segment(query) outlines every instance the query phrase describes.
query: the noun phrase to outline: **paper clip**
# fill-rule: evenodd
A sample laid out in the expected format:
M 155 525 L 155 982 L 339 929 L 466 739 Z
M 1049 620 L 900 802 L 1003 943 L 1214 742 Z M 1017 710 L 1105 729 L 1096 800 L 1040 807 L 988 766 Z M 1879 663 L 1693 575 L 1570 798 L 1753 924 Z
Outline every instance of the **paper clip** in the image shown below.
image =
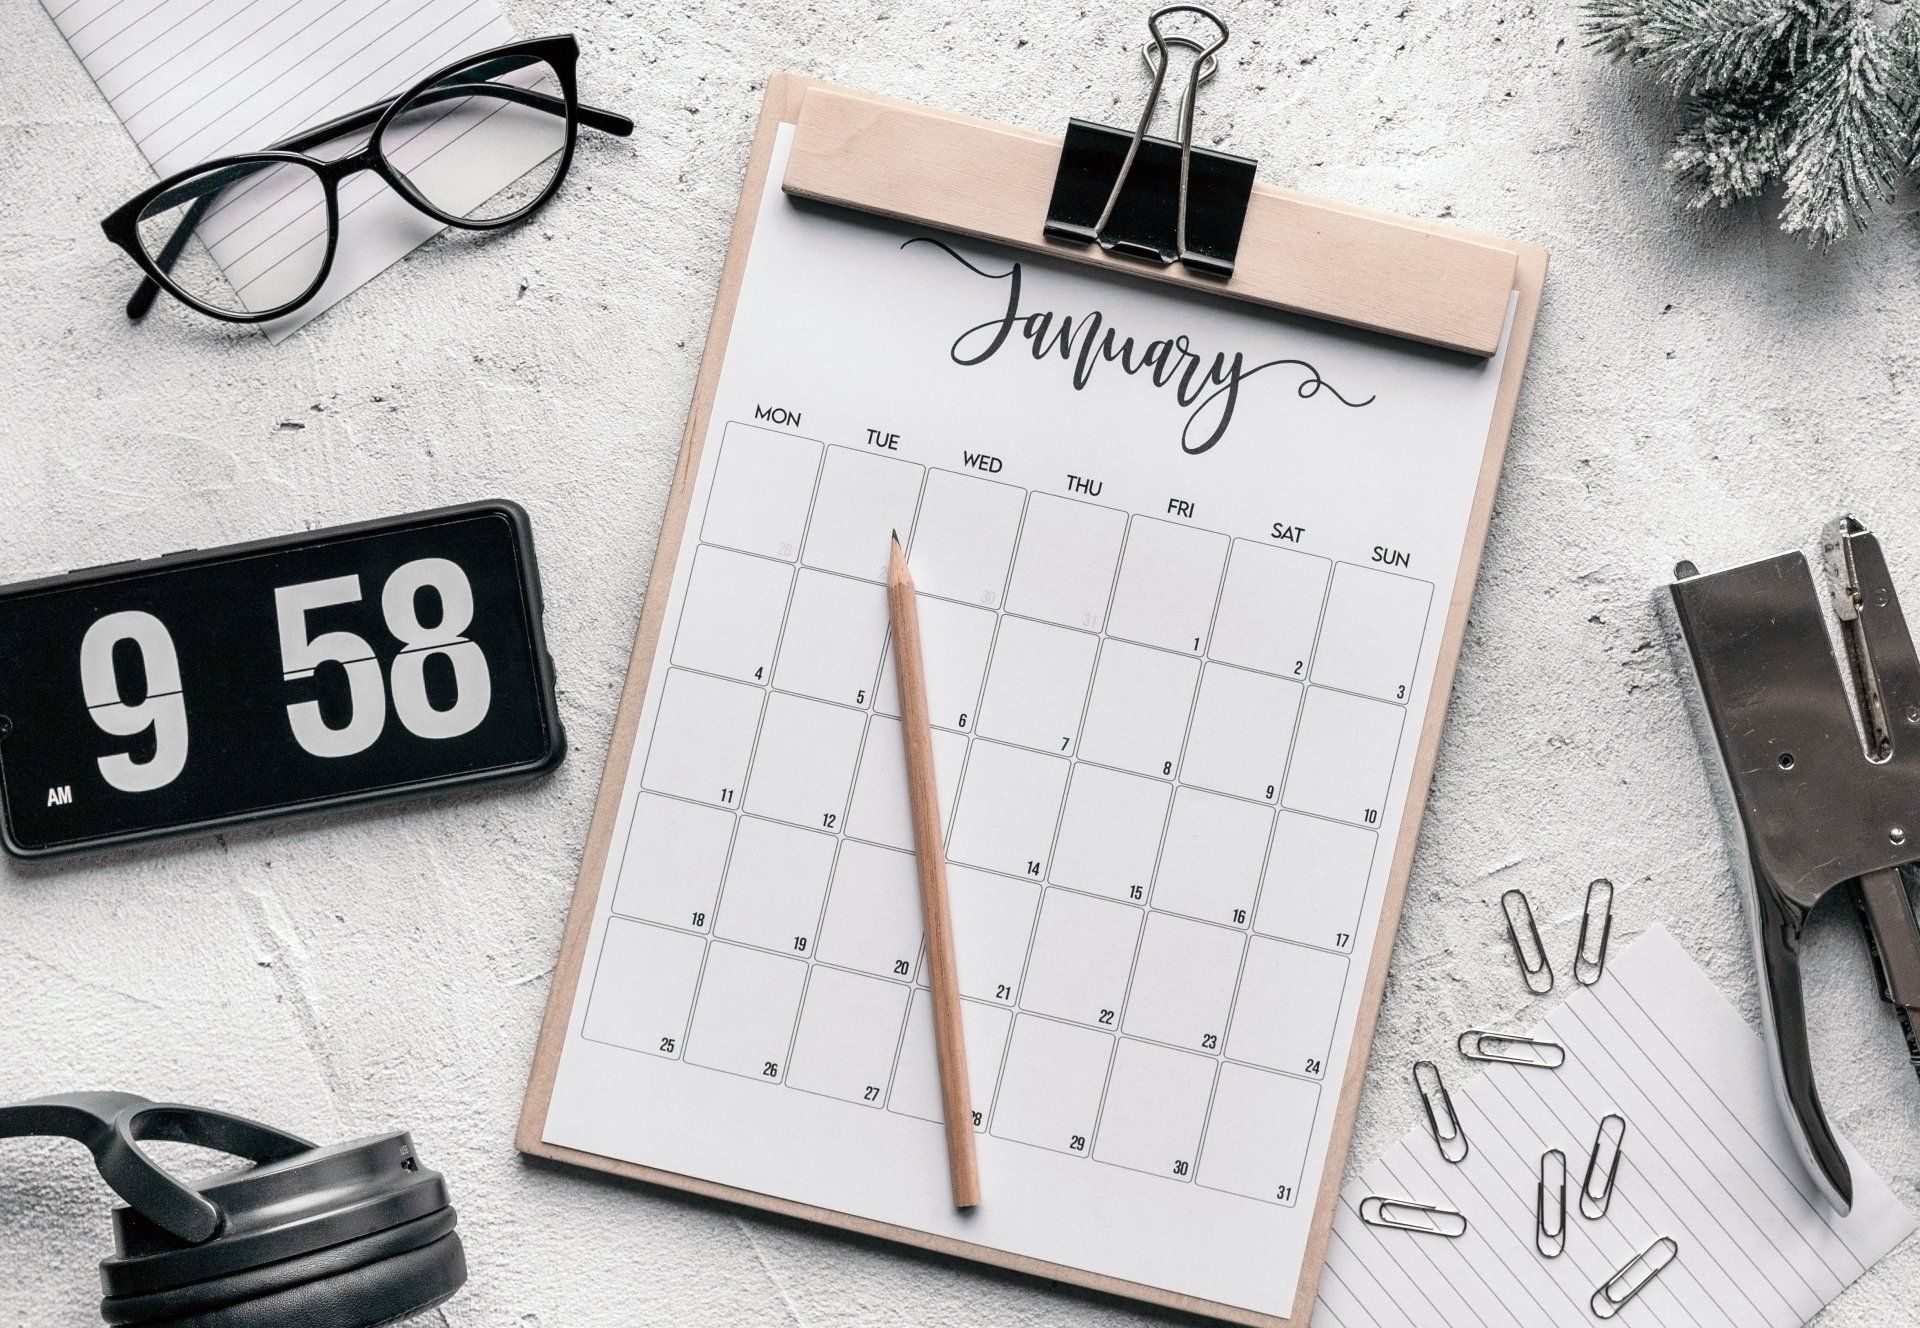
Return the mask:
M 1461 1162 L 1469 1155 L 1470 1147 L 1436 1064 L 1428 1059 L 1414 1063 L 1412 1073 L 1413 1081 L 1420 1095 L 1431 1133 L 1444 1160 L 1455 1165 Z M 1423 1067 L 1431 1074 L 1433 1085 L 1432 1090 L 1423 1082 L 1421 1072 Z
M 1560 1044 L 1513 1035 L 1502 1034 L 1481 1030 L 1468 1030 L 1460 1035 L 1457 1045 L 1461 1056 L 1474 1060 L 1555 1069 L 1565 1063 L 1566 1049 Z
M 1501 903 L 1514 953 L 1520 965 L 1528 989 L 1535 994 L 1546 994 L 1554 988 L 1554 976 L 1528 898 L 1519 888 L 1507 890 L 1501 897 Z M 1521 936 L 1519 922 L 1523 918 L 1534 956 L 1530 958 Z M 1518 913 L 1515 908 L 1514 900 L 1518 900 Z
M 1565 1154 L 1561 1149 L 1551 1149 L 1541 1155 L 1536 1192 L 1536 1248 L 1543 1258 L 1555 1258 L 1564 1252 L 1566 1241 L 1567 1199 L 1567 1170 Z M 1557 1171 L 1557 1215 L 1551 1226 L 1549 1222 L 1549 1191 L 1553 1183 L 1548 1179 L 1550 1171 Z
M 1610 1113 L 1600 1121 L 1583 1179 L 1579 1203 L 1581 1214 L 1589 1220 L 1597 1220 L 1605 1215 L 1609 1206 L 1623 1155 L 1623 1145 L 1628 1123 L 1618 1113 Z M 1603 1153 L 1610 1153 L 1610 1160 L 1605 1167 L 1601 1187 L 1595 1188 L 1596 1173 L 1600 1172 Z M 1618 1123 L 1610 1140 L 1609 1123 Z
M 1670 1236 L 1663 1236 L 1620 1268 L 1610 1279 L 1597 1288 L 1590 1302 L 1590 1309 L 1595 1316 L 1602 1319 L 1612 1318 L 1678 1256 L 1678 1242 Z
M 1597 878 L 1589 884 L 1573 966 L 1574 977 L 1579 984 L 1590 986 L 1599 981 L 1605 970 L 1613 913 L 1614 886 L 1608 878 Z M 1603 904 L 1604 910 L 1597 946 L 1589 956 L 1588 941 L 1597 903 Z
M 1368 1225 L 1440 1236 L 1452 1239 L 1462 1236 L 1468 1228 L 1466 1217 L 1457 1211 L 1407 1200 L 1369 1195 L 1361 1201 L 1358 1210 L 1361 1220 Z

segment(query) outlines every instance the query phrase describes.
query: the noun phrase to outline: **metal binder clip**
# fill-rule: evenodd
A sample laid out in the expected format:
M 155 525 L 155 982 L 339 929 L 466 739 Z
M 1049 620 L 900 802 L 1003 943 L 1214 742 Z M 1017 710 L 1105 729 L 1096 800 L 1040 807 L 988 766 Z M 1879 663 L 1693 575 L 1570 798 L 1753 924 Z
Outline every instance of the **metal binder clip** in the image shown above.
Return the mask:
M 1072 119 L 1065 137 L 1044 231 L 1047 238 L 1083 244 L 1095 241 L 1108 250 L 1168 266 L 1177 260 L 1192 271 L 1223 279 L 1231 277 L 1257 166 L 1251 159 L 1192 146 L 1194 109 L 1199 85 L 1215 72 L 1217 54 L 1228 40 L 1228 26 L 1211 11 L 1197 4 L 1174 4 L 1155 11 L 1148 22 L 1153 41 L 1147 63 L 1153 79 L 1144 110 L 1133 133 L 1089 121 Z M 1178 114 L 1179 143 L 1148 135 L 1176 45 L 1194 55 Z M 1197 16 L 1218 31 L 1210 41 L 1163 31 L 1163 20 L 1180 13 Z
M 1543 1258 L 1557 1258 L 1565 1250 L 1567 1210 L 1567 1170 L 1565 1154 L 1560 1148 L 1544 1152 L 1540 1159 L 1536 1192 L 1536 1248 Z M 1549 1197 L 1550 1189 L 1557 1190 L 1557 1200 L 1550 1206 Z M 1557 1182 L 1550 1180 L 1550 1173 L 1557 1171 Z M 1549 1222 L 1549 1212 L 1556 1214 Z
M 1554 987 L 1554 975 L 1536 923 L 1529 899 L 1522 890 L 1516 888 L 1507 890 L 1500 899 L 1512 946 L 1528 989 L 1536 995 L 1549 993 Z M 1520 926 L 1524 923 L 1527 939 L 1523 942 Z
M 1662 1236 L 1625 1264 L 1597 1289 L 1590 1301 L 1590 1310 L 1597 1318 L 1606 1319 L 1614 1317 L 1662 1271 L 1677 1258 L 1679 1246 L 1672 1237 Z
M 1431 1133 L 1444 1160 L 1455 1165 L 1461 1162 L 1469 1155 L 1470 1146 L 1436 1064 L 1428 1059 L 1414 1063 L 1412 1073 L 1413 1081 L 1421 1099 Z M 1433 1085 L 1430 1090 L 1422 1077 L 1423 1067 L 1429 1072 Z
M 1612 882 L 1605 878 L 1597 878 L 1589 884 L 1573 966 L 1573 971 L 1577 984 L 1590 986 L 1599 981 L 1604 973 L 1612 923 L 1614 890 Z M 1590 951 L 1588 943 L 1597 904 L 1604 910 L 1596 945 Z
M 1582 1182 L 1579 1206 L 1582 1216 L 1592 1221 L 1605 1216 L 1610 1204 L 1623 1154 L 1623 1145 L 1628 1126 L 1623 1116 L 1611 1112 L 1600 1120 Z M 1600 1184 L 1596 1187 L 1596 1175 L 1602 1172 L 1603 1158 L 1609 1159 L 1604 1163 L 1604 1174 L 1599 1175 Z M 1609 1130 L 1609 1122 L 1616 1123 L 1617 1128 Z
M 1361 1221 L 1372 1226 L 1457 1238 L 1464 1234 L 1468 1228 L 1467 1220 L 1461 1213 L 1446 1208 L 1382 1196 L 1369 1196 L 1361 1200 L 1358 1211 Z
M 1916 1067 L 1920 1067 L 1913 1012 L 1920 1009 L 1920 933 L 1904 878 L 1920 853 L 1920 663 L 1877 539 L 1848 516 L 1823 529 L 1823 560 L 1858 707 L 1841 683 L 1808 560 L 1796 551 L 1704 576 L 1684 561 L 1669 588 L 1715 760 L 1749 907 L 1775 1089 L 1806 1169 L 1841 1213 L 1851 1209 L 1850 1169 L 1823 1112 L 1812 1071 L 1800 968 L 1802 930 L 1812 909 L 1827 895 L 1847 891 L 1860 915 L 1884 999 L 1895 1009 Z
M 1560 1044 L 1513 1035 L 1508 1035 L 1479 1030 L 1468 1030 L 1460 1035 L 1457 1045 L 1460 1053 L 1467 1059 L 1551 1069 L 1559 1068 L 1566 1060 L 1565 1048 Z

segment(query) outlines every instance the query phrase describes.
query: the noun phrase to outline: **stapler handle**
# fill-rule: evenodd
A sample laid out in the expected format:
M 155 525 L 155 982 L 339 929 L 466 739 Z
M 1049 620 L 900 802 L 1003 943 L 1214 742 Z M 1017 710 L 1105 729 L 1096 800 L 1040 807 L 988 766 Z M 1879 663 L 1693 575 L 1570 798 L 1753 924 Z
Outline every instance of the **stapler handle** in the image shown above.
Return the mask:
M 1821 542 L 1829 589 L 1823 603 L 1806 556 L 1794 551 L 1702 576 L 1691 562 L 1678 565 L 1669 589 L 1705 725 L 1746 893 L 1774 1084 L 1789 1133 L 1817 1188 L 1843 1213 L 1852 1207 L 1851 1173 L 1815 1090 L 1800 971 L 1803 928 L 1809 913 L 1831 894 L 1850 897 L 1864 921 L 1877 972 L 1920 1069 L 1920 1040 L 1913 1027 L 1920 1004 L 1920 931 L 1903 880 L 1920 856 L 1914 818 L 1920 805 L 1920 659 L 1878 540 L 1850 517 L 1827 523 Z M 1828 633 L 1837 620 L 1853 688 L 1844 686 Z
M 1800 966 L 1801 947 L 1806 910 L 1791 901 L 1755 867 L 1751 913 L 1769 1059 L 1776 1094 L 1790 1114 L 1795 1145 L 1807 1170 L 1843 1216 L 1852 1209 L 1851 1171 L 1822 1108 L 1813 1075 Z

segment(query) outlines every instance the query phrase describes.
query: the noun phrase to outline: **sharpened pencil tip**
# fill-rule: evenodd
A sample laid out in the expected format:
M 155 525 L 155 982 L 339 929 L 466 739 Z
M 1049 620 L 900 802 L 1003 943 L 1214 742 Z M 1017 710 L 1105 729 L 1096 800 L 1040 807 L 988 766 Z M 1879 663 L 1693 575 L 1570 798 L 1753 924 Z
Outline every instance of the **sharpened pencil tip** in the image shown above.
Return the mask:
M 891 533 L 892 542 L 897 545 L 899 543 L 899 539 L 897 529 L 894 529 Z

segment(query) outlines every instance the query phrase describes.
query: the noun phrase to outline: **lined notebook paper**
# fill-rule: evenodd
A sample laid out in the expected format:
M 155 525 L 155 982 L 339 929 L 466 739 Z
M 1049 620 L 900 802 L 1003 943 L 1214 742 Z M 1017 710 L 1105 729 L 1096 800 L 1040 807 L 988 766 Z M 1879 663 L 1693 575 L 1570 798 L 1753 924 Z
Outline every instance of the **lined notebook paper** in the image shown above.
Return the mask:
M 1662 1235 L 1676 1239 L 1680 1256 L 1611 1322 L 1655 1328 L 1783 1328 L 1804 1323 L 1917 1228 L 1913 1218 L 1857 1154 L 1846 1148 L 1856 1187 L 1856 1207 L 1843 1219 L 1823 1204 L 1801 1168 L 1769 1087 L 1763 1044 L 1667 932 L 1657 927 L 1615 958 L 1602 982 L 1573 995 L 1530 1034 L 1565 1045 L 1568 1063 L 1557 1072 L 1498 1065 L 1468 1081 L 1458 1056 L 1440 1057 L 1472 1152 L 1458 1167 L 1443 1162 L 1423 1124 L 1344 1189 L 1312 1328 L 1458 1328 L 1520 1328 L 1593 1322 L 1588 1304 L 1597 1286 Z M 1616 1188 L 1606 1218 L 1588 1222 L 1577 1211 L 1580 1184 L 1599 1120 L 1611 1111 L 1624 1115 L 1629 1127 Z M 1470 1231 L 1455 1240 L 1369 1227 L 1357 1217 L 1361 1199 L 1378 1194 L 1446 1205 L 1466 1215 Z M 1541 1152 L 1558 1147 L 1568 1155 L 1567 1251 L 1548 1261 L 1533 1251 L 1535 1180 Z
M 259 150 L 304 127 L 392 96 L 461 55 L 512 41 L 512 29 L 493 0 L 45 0 L 49 14 L 157 174 L 165 177 L 214 157 Z M 280 340 L 439 231 L 442 226 L 406 204 L 370 171 L 350 177 L 341 188 L 342 237 L 326 285 L 309 304 L 262 327 L 270 340 Z M 503 158 L 474 144 L 453 143 L 445 151 L 470 157 L 460 168 L 496 176 L 496 187 L 505 186 L 534 163 Z M 132 196 L 145 181 L 128 179 L 125 195 Z M 128 294 L 139 277 L 128 267 Z

